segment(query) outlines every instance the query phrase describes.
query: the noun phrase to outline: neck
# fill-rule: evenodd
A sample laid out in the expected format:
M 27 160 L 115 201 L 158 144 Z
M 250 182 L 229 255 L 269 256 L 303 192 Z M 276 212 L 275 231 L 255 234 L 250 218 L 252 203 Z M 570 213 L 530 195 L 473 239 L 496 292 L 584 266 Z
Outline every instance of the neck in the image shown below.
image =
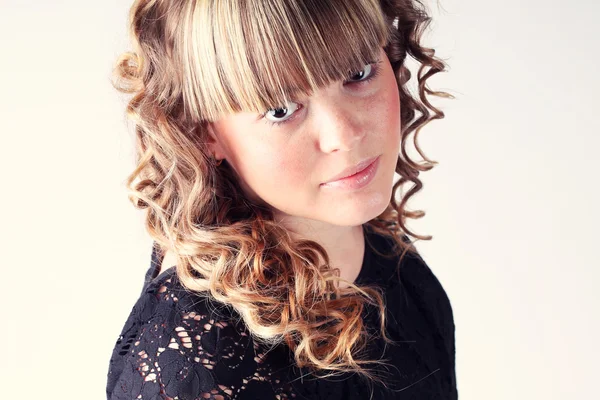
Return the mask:
M 340 268 L 340 277 L 353 283 L 360 271 L 365 253 L 363 226 L 340 226 L 324 223 L 319 221 L 294 219 L 287 217 L 281 217 L 277 219 L 291 234 L 294 239 L 312 240 L 320 244 L 326 250 L 329 257 L 331 268 Z M 349 287 L 346 283 L 340 282 L 339 287 L 342 288 Z

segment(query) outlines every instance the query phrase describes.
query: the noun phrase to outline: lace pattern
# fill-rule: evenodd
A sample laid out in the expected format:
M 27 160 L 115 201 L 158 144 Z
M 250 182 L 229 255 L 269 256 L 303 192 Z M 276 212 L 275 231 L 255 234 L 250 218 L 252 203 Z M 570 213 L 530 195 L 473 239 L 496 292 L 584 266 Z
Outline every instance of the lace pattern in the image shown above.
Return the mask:
M 233 319 L 223 320 L 215 317 L 215 310 L 210 310 L 207 299 L 195 296 L 173 285 L 173 281 L 178 279 L 173 270 L 168 270 L 169 274 L 151 286 L 135 305 L 131 313 L 132 321 L 124 329 L 115 349 L 121 349 L 117 355 L 123 359 L 122 366 L 112 365 L 110 378 L 116 379 L 112 393 L 107 393 L 109 399 L 119 400 L 128 399 L 178 399 L 182 400 L 203 399 L 250 399 L 261 398 L 284 399 L 295 398 L 290 385 L 286 385 L 273 369 L 266 356 L 267 350 L 254 341 L 247 330 Z M 112 357 L 111 364 L 116 363 L 120 358 Z M 120 376 L 116 376 L 119 370 L 123 370 Z

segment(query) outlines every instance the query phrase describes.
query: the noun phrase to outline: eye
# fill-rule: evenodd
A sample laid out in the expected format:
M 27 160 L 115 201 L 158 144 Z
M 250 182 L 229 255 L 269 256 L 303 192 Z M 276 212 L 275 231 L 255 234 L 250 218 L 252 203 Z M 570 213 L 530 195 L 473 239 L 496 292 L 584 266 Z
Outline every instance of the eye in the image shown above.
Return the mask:
M 363 79 L 365 75 L 366 76 L 369 76 L 370 72 L 371 72 L 372 68 L 371 64 L 367 64 L 366 67 L 359 71 L 354 73 L 354 75 L 351 75 L 351 80 L 355 80 L 359 81 Z
M 300 108 L 299 104 L 294 102 L 290 102 L 285 106 L 270 109 L 265 112 L 263 116 L 268 122 L 275 125 L 280 124 L 285 122 L 293 117 L 293 113 Z
M 379 62 L 372 61 L 364 66 L 366 67 L 359 71 L 354 72 L 350 77 L 352 78 L 345 83 L 352 83 L 362 84 L 367 82 L 371 80 L 376 77 L 379 73 Z

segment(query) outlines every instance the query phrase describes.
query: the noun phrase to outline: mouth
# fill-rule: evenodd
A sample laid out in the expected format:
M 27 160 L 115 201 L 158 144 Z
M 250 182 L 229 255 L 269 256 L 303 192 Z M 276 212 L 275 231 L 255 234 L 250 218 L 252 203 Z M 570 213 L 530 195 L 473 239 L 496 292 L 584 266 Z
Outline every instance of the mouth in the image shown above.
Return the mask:
M 323 184 L 333 183 L 333 182 L 353 176 L 363 171 L 373 163 L 379 156 L 375 156 L 377 157 L 372 157 L 364 160 L 353 166 L 344 169 L 344 170 L 327 181 L 322 183 Z
M 321 184 L 320 187 L 325 188 L 336 189 L 355 190 L 360 189 L 368 185 L 376 175 L 380 161 L 381 155 L 366 161 L 368 164 L 364 166 L 359 165 L 353 170 L 360 169 L 351 175 L 345 176 L 344 177 Z

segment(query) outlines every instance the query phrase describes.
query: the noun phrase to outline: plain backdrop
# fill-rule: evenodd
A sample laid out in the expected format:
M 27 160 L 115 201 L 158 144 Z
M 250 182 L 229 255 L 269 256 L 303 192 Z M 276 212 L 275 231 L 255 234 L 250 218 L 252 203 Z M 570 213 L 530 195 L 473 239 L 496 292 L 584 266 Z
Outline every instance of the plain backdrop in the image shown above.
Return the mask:
M 416 244 L 449 295 L 455 314 L 458 387 L 460 400 L 588 399 L 597 397 L 600 350 L 598 232 L 600 122 L 598 113 L 600 32 L 597 22 L 600 6 L 592 0 L 568 2 L 542 0 L 518 1 L 442 0 L 439 7 L 431 0 L 425 2 L 434 18 L 424 42 L 449 64 L 449 71 L 429 79 L 428 86 L 454 94 L 456 100 L 429 98 L 447 117 L 431 123 L 420 133 L 420 144 L 426 155 L 440 163 L 432 170 L 421 175 L 425 188 L 409 202 L 409 208 L 425 210 L 427 216 L 409 224 L 417 233 L 433 235 L 433 240 Z M 133 131 L 124 116 L 125 99 L 110 86 L 110 71 L 119 53 L 130 50 L 126 24 L 130 1 L 0 0 L 0 81 L 2 253 L 1 359 L 0 374 L 2 399 L 104 399 L 107 369 L 112 348 L 139 293 L 150 261 L 151 240 L 143 227 L 143 214 L 129 203 L 124 183 L 134 164 Z

